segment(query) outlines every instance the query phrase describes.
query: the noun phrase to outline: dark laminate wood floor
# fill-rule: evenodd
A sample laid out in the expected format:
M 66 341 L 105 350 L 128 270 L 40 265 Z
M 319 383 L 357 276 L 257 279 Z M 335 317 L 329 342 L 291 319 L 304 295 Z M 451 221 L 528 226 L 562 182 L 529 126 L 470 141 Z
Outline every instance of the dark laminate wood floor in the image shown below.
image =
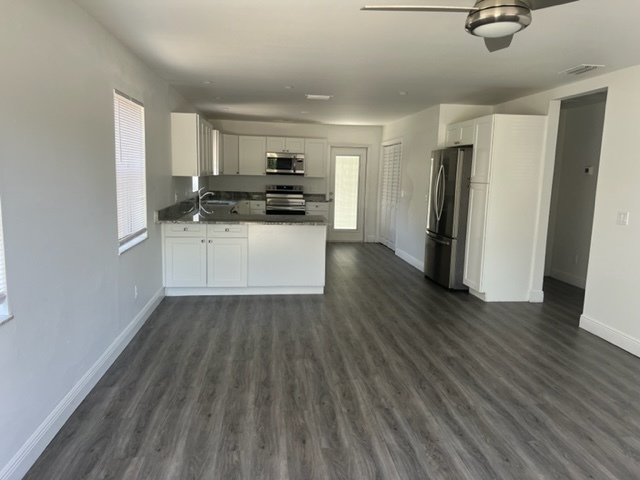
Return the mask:
M 546 304 L 485 304 L 466 294 L 448 292 L 431 283 L 381 245 L 329 245 L 326 296 L 166 298 L 120 358 L 74 414 L 27 475 L 26 479 L 368 479 L 636 479 L 640 477 L 640 360 L 577 328 L 582 301 L 580 290 L 549 280 Z

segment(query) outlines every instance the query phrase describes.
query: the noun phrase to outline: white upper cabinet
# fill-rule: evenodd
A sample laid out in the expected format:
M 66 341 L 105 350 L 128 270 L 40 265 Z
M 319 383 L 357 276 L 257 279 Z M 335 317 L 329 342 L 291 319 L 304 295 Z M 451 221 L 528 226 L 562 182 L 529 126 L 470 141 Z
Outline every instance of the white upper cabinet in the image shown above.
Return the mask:
M 239 174 L 239 139 L 238 135 L 226 134 L 222 134 L 221 151 L 220 153 L 222 158 L 221 167 L 222 165 L 222 174 L 227 175 L 235 175 Z
M 266 175 L 266 137 L 262 136 L 239 136 L 239 144 L 238 148 L 239 154 L 239 171 L 240 175 L 250 175 L 255 176 L 262 175 Z
M 480 183 L 488 183 L 490 179 L 491 167 L 491 159 L 493 135 L 494 115 L 483 117 L 476 120 L 474 126 L 473 155 L 471 177 L 471 182 Z
M 326 139 L 304 139 L 305 167 L 305 177 L 311 177 L 324 178 L 326 174 L 326 166 L 328 161 L 327 148 L 328 143 Z
M 266 152 L 277 152 L 300 153 L 304 153 L 304 146 L 305 140 L 304 138 L 288 137 L 267 137 L 266 142 Z
M 469 145 L 474 143 L 474 121 L 471 120 L 450 125 L 447 127 L 445 145 L 448 146 Z
M 171 113 L 172 166 L 172 176 L 205 176 L 218 174 L 218 132 L 205 120 L 200 115 L 193 113 Z

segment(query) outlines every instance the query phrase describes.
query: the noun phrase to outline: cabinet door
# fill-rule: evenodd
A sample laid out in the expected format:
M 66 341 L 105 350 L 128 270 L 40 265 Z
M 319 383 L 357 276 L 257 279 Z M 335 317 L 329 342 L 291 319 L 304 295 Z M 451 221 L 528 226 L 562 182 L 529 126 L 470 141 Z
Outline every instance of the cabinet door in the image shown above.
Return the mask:
M 208 279 L 207 286 L 212 287 L 247 287 L 247 259 L 248 243 L 246 238 L 210 238 L 207 242 L 207 267 Z
M 266 152 L 281 152 L 285 151 L 286 147 L 286 137 L 266 137 Z
M 171 113 L 171 139 L 172 173 L 173 176 L 198 176 L 199 172 L 199 130 L 198 115 L 190 113 Z
M 471 182 L 480 183 L 489 183 L 490 181 L 493 132 L 493 116 L 480 118 L 475 122 L 474 145 L 471 176 Z
M 207 248 L 205 238 L 173 237 L 165 237 L 165 287 L 202 287 L 206 286 L 207 280 L 207 266 L 206 260 Z
M 239 174 L 239 154 L 238 135 L 222 134 L 222 174 L 227 175 L 235 175 Z
M 285 138 L 285 148 L 287 152 L 294 153 L 305 153 L 305 138 Z
M 239 136 L 239 173 L 242 175 L 266 175 L 266 137 L 248 136 Z
M 304 147 L 305 157 L 305 176 L 310 177 L 324 178 L 326 174 L 327 154 L 327 140 L 323 139 L 306 139 Z
M 471 183 L 470 188 L 468 218 L 467 235 L 465 249 L 464 274 L 464 284 L 479 292 L 484 292 L 483 276 L 485 241 L 488 195 L 488 184 Z
M 447 126 L 445 141 L 445 146 L 453 146 L 460 142 L 459 141 L 461 136 L 461 130 L 457 124 Z
M 469 145 L 474 143 L 474 120 L 451 124 L 447 127 L 445 141 L 445 146 Z
M 470 122 L 466 122 L 460 125 L 460 145 L 470 145 L 474 144 L 475 123 L 472 121 Z

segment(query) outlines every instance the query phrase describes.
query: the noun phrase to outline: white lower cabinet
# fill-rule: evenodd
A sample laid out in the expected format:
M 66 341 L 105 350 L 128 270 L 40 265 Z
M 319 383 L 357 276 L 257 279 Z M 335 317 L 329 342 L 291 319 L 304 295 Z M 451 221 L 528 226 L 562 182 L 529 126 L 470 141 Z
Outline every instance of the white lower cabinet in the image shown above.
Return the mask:
M 164 243 L 165 253 L 164 257 L 165 263 L 165 286 L 170 287 L 203 287 L 207 285 L 207 246 L 205 236 L 197 237 L 189 237 L 181 236 L 175 237 L 165 236 Z
M 165 287 L 247 287 L 247 226 L 234 224 L 217 224 L 190 226 L 181 227 L 174 224 L 164 224 L 164 253 Z
M 212 287 L 243 287 L 247 286 L 247 238 L 208 238 L 207 243 L 207 286 Z
M 464 275 L 464 283 L 471 288 L 479 292 L 483 292 L 482 271 L 483 264 L 486 217 L 488 194 L 488 184 L 480 184 L 470 183 L 468 222 L 467 229 L 467 238 L 465 250 Z
M 266 224 L 258 222 L 249 224 L 163 224 L 164 250 L 165 294 L 169 296 L 200 295 L 314 294 L 323 294 L 325 281 L 326 225 Z

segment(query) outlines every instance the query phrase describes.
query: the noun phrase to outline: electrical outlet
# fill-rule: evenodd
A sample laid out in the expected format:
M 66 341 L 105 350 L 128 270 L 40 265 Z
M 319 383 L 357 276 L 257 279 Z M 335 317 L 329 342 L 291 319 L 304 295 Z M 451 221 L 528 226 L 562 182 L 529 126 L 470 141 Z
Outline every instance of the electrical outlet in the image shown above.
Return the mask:
M 629 224 L 629 218 L 630 212 L 627 212 L 619 211 L 617 215 L 617 225 L 626 226 L 630 225 Z
M 137 299 L 138 297 L 138 289 L 136 284 L 134 287 L 134 299 Z

